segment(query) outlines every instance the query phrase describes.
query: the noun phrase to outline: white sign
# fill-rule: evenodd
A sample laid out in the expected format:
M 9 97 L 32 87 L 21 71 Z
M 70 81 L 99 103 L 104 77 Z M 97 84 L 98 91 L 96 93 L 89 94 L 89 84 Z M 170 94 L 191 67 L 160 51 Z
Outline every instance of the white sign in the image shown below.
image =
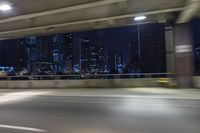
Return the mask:
M 192 50 L 192 46 L 190 45 L 178 45 L 180 46 L 176 46 L 176 53 L 182 53 L 191 52 Z

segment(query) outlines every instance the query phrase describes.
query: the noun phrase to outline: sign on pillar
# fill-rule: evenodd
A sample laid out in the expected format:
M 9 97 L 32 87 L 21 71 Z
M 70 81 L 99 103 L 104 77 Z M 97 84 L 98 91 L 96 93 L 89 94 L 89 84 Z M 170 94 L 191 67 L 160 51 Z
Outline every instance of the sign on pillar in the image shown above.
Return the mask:
M 192 36 L 190 26 L 189 24 L 179 24 L 174 26 L 174 42 L 175 54 L 176 74 L 176 78 L 178 86 L 185 88 L 188 87 L 192 87 L 192 83 L 193 69 L 194 65 L 193 64 L 193 53 L 192 40 Z

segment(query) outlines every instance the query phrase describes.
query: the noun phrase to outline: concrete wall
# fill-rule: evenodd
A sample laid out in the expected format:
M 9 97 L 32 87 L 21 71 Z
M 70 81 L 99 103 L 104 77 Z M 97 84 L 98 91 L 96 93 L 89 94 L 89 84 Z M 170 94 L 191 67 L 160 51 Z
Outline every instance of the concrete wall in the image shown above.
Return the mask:
M 108 87 L 113 88 L 118 87 L 156 87 L 160 86 L 160 79 L 154 78 L 147 78 L 143 79 L 118 79 L 112 80 L 114 79 L 108 80 L 37 80 L 11 81 L 0 81 L 0 88 L 4 89 L 9 88 L 20 88 L 24 89 L 29 88 L 103 88 Z
M 198 88 L 200 88 L 200 76 L 197 76 L 193 77 L 193 87 Z

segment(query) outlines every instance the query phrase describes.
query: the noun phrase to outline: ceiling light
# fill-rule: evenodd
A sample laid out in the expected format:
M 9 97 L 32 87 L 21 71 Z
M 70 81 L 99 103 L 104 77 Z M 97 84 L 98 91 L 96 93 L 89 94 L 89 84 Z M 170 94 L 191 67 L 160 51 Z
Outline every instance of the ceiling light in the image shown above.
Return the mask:
M 13 8 L 11 6 L 7 4 L 2 4 L 4 5 L 0 5 L 0 10 L 4 11 L 11 10 Z
M 145 16 L 138 16 L 133 19 L 136 21 L 144 20 L 148 17 Z

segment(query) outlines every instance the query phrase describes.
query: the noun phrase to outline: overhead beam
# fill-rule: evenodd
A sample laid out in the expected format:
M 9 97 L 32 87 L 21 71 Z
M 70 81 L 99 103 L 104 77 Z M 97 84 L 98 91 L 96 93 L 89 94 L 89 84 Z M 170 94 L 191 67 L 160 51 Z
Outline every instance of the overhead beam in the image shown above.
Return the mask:
M 190 21 L 196 14 L 198 12 L 200 8 L 200 0 L 189 0 L 186 5 L 185 9 L 181 12 L 176 22 L 177 23 L 186 23 Z
M 176 12 L 184 10 L 184 8 L 182 7 L 179 8 L 175 8 L 159 10 L 146 12 L 138 13 L 128 14 L 116 16 L 107 17 L 103 18 L 92 19 L 88 20 L 77 21 L 71 22 L 62 23 L 60 24 L 48 25 L 36 27 L 27 28 L 14 30 L 0 32 L 0 37 L 4 35 L 6 35 L 16 33 L 27 32 L 29 31 L 42 30 L 44 29 L 55 28 L 53 29 L 66 26 L 75 25 L 91 23 L 107 21 L 114 20 L 129 18 L 130 18 L 141 15 L 150 15 L 166 13 Z
M 117 3 L 124 2 L 127 0 L 101 0 L 101 1 L 86 3 L 87 4 L 83 4 L 67 7 L 58 9 L 46 11 L 35 13 L 28 14 L 24 15 L 17 16 L 3 19 L 0 20 L 0 23 L 13 22 L 11 21 L 23 20 L 30 19 L 32 18 L 45 16 L 50 15 L 66 12 L 79 10 L 84 9 L 100 6 L 101 6 Z

